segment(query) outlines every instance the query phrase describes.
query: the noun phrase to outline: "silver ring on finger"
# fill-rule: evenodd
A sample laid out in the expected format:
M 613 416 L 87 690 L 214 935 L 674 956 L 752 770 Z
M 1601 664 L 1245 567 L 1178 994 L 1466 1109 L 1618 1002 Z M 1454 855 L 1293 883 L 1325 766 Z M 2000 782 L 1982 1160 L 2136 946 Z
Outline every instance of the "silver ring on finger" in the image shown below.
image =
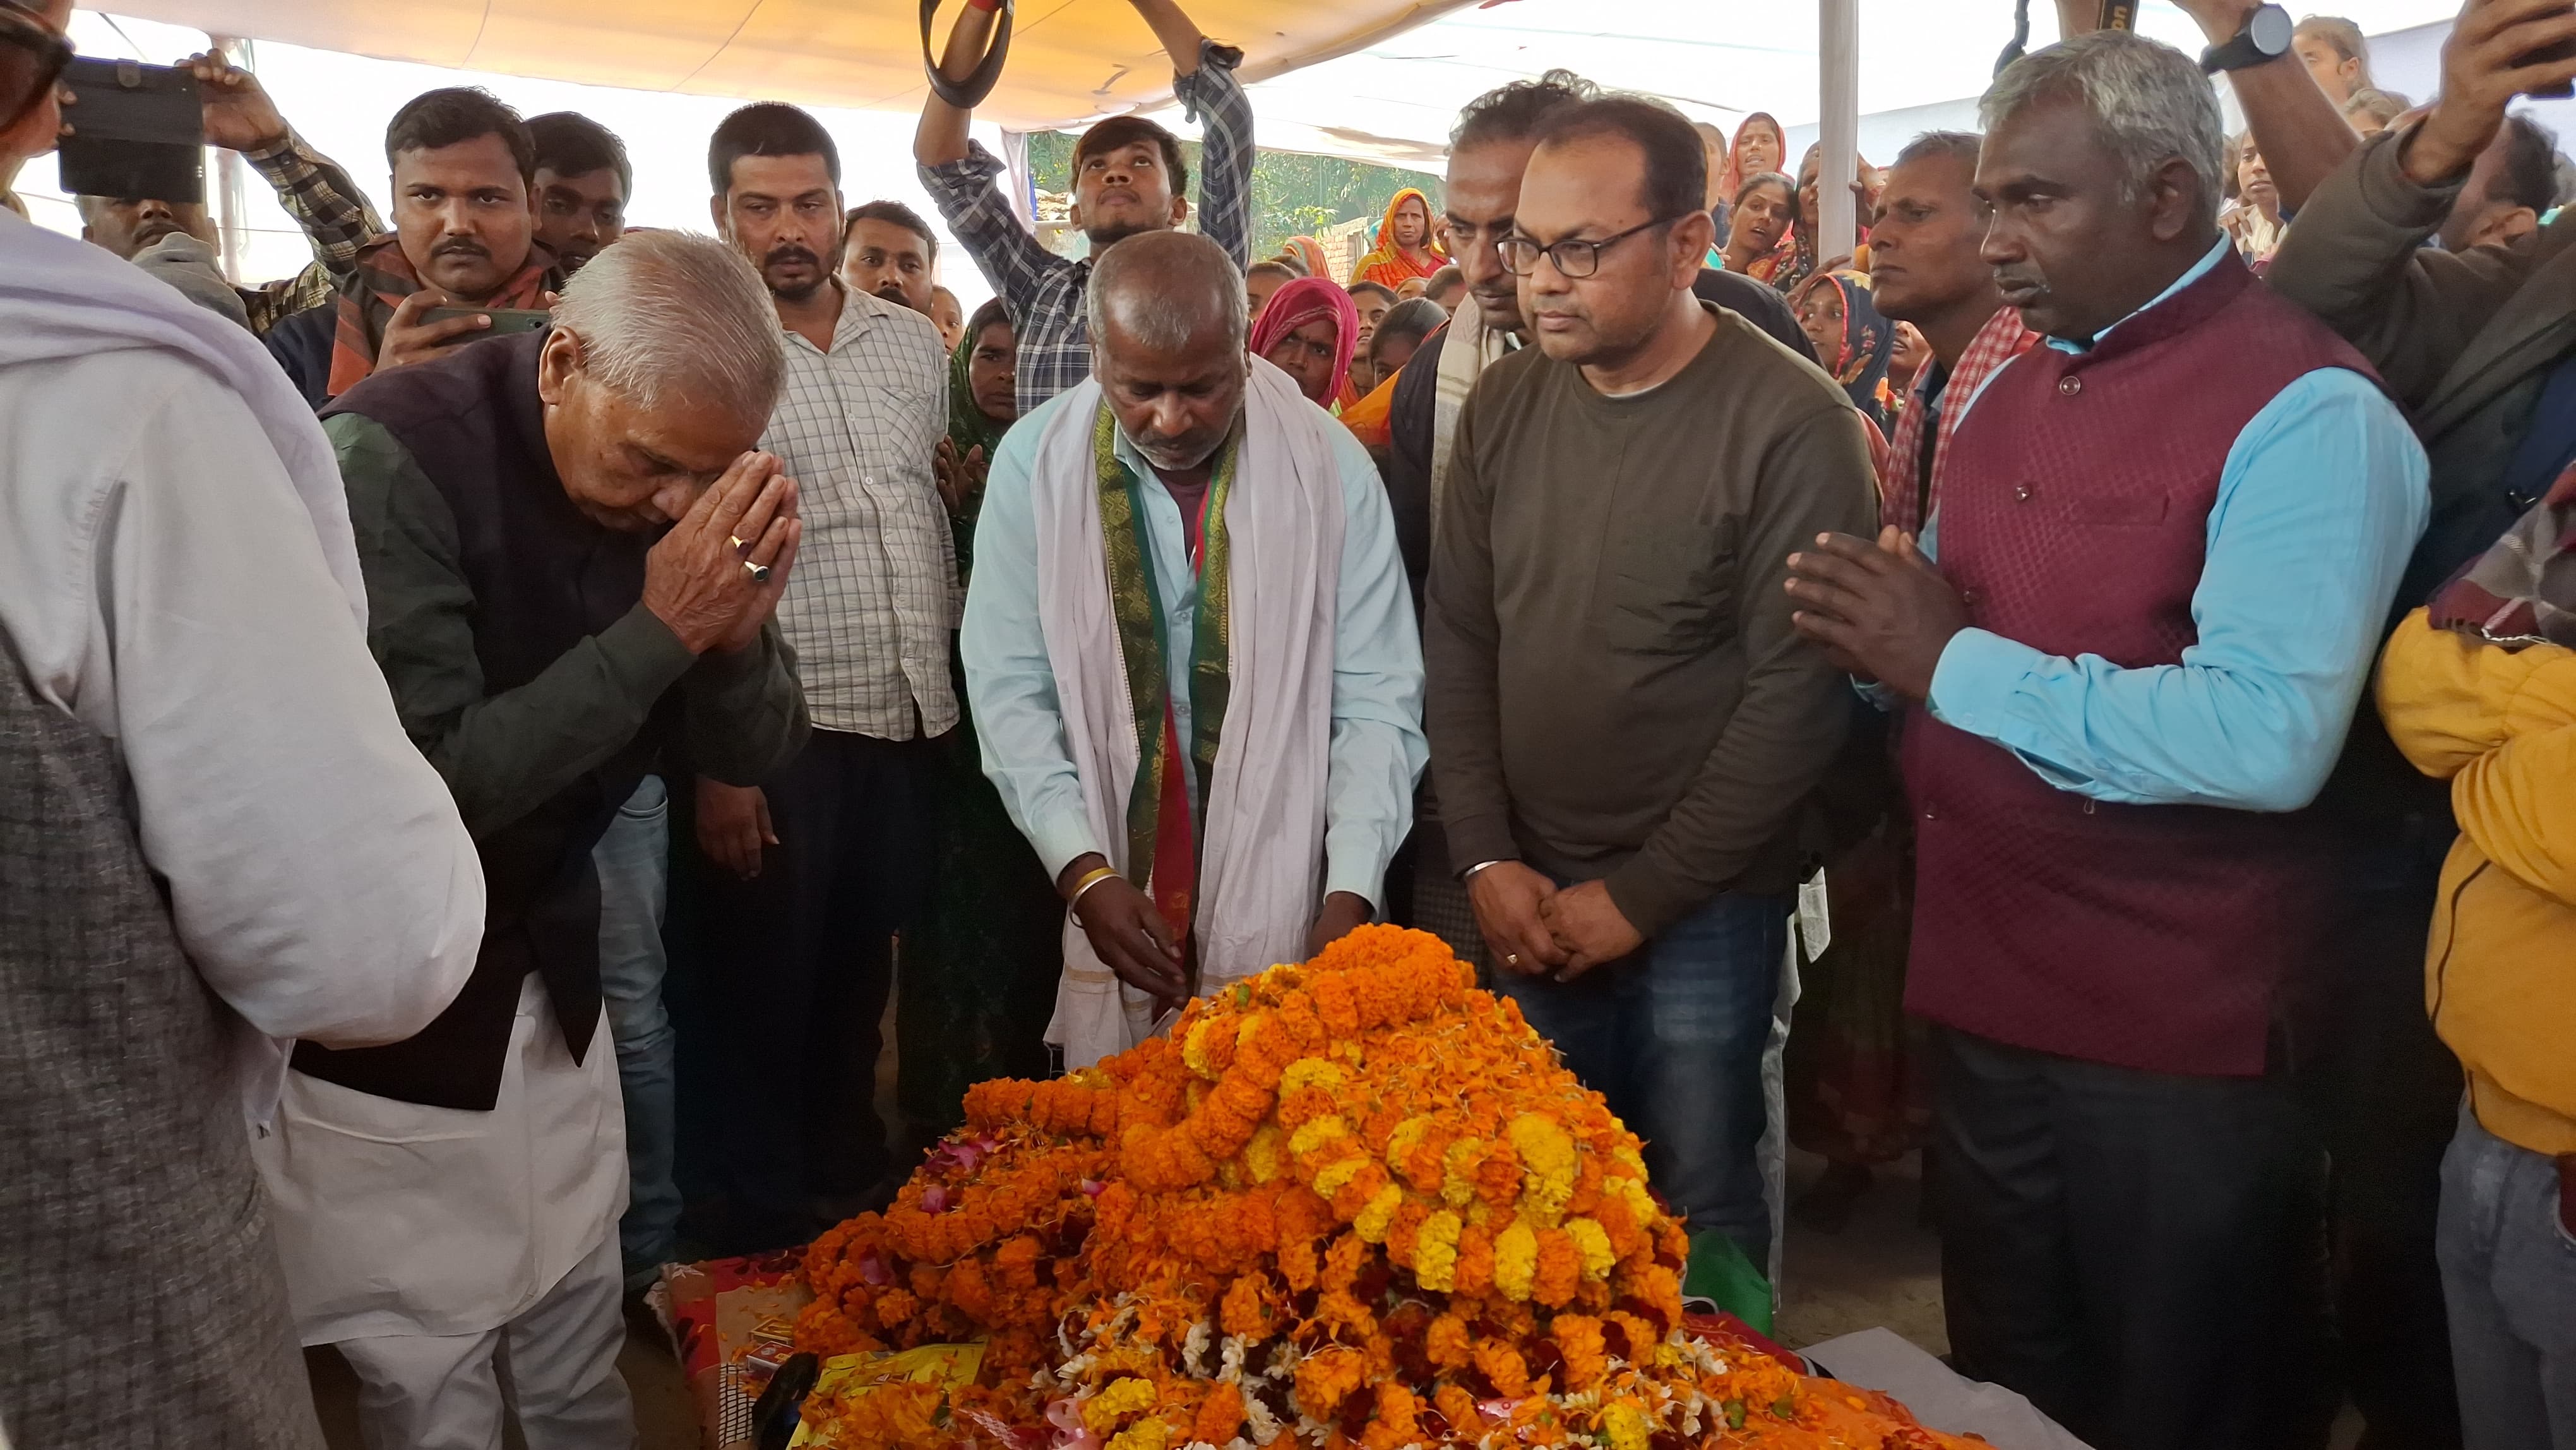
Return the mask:
M 754 584 L 765 584 L 770 579 L 772 572 L 771 567 L 746 560 L 741 565 L 749 574 Z
M 1507 965 L 1517 968 L 1521 963 L 1521 958 L 1516 954 L 1507 954 L 1505 958 Z

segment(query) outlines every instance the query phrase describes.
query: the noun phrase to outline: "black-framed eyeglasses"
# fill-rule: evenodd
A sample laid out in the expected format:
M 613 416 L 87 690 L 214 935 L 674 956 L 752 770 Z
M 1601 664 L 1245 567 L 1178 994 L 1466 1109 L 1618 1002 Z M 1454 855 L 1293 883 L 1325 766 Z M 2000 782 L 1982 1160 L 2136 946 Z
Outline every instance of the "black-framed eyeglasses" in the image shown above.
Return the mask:
M 1532 239 L 1521 235 L 1507 236 L 1496 245 L 1501 262 L 1512 275 L 1526 277 L 1535 273 L 1540 256 L 1545 255 L 1563 276 L 1578 280 L 1595 275 L 1601 253 L 1629 237 L 1679 221 L 1681 217 L 1655 218 L 1606 238 L 1562 241 L 1543 247 Z
M 36 58 L 36 69 L 25 94 L 0 117 L 0 130 L 14 125 L 50 93 L 76 52 L 71 41 L 45 24 L 40 17 L 12 0 L 0 0 L 0 42 L 32 51 Z

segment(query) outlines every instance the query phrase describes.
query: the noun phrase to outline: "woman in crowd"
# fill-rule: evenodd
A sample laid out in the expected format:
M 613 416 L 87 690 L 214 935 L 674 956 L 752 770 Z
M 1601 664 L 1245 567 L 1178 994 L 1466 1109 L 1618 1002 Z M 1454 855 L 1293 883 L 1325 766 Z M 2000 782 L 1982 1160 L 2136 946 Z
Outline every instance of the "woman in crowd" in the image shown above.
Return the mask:
M 1730 225 L 1720 256 L 1724 269 L 1780 286 L 1778 279 L 1796 259 L 1794 232 L 1795 187 L 1790 178 L 1777 172 L 1755 173 L 1736 188 L 1730 204 Z
M 1792 308 L 1818 356 L 1878 434 L 1873 438 L 1873 453 L 1884 451 L 1883 431 L 1890 422 L 1892 396 L 1887 380 L 1895 339 L 1895 325 L 1877 310 L 1867 276 L 1854 270 L 1840 269 L 1808 279 L 1792 296 Z
M 1782 172 L 1785 160 L 1785 137 L 1776 119 L 1766 112 L 1753 112 L 1739 125 L 1725 160 L 1723 187 L 1728 200 L 1745 184 L 1757 176 Z
M 2235 203 L 2223 216 L 2220 223 L 2234 241 L 2242 259 L 2259 271 L 2267 267 L 2281 240 L 2284 229 L 2278 192 L 2249 132 L 2238 138 L 2231 150 L 2237 185 Z
M 1310 236 L 1294 236 L 1283 245 L 1282 253 L 1295 261 L 1301 275 L 1319 277 L 1330 277 L 1332 272 L 1326 251 L 1320 242 Z
M 1245 282 L 1248 317 L 1251 322 L 1257 323 L 1270 299 L 1282 288 L 1300 276 L 1293 265 L 1283 260 L 1272 259 L 1253 263 L 1245 272 Z
M 1350 377 L 1338 402 L 1345 410 L 1376 385 L 1379 376 L 1370 367 L 1370 343 L 1376 327 L 1402 301 L 1393 289 L 1373 282 L 1357 281 L 1346 288 L 1352 297 L 1358 320 L 1353 352 L 1354 359 Z
M 1426 279 L 1450 260 L 1434 237 L 1431 209 L 1423 191 L 1406 187 L 1391 198 L 1372 250 L 1363 257 L 1354 271 L 1354 281 L 1374 282 L 1393 291 L 1409 279 Z
M 1326 277 L 1298 278 L 1279 289 L 1251 331 L 1249 351 L 1287 372 L 1307 398 L 1332 412 L 1347 382 L 1358 328 L 1357 314 L 1349 292 Z
M 1389 447 L 1391 403 L 1400 373 L 1425 339 L 1448 321 L 1448 313 L 1429 298 L 1411 299 L 1396 306 L 1379 322 L 1369 341 L 1367 363 L 1378 383 L 1363 398 L 1341 409 L 1342 422 L 1372 451 Z
M 898 1098 L 905 1120 L 924 1140 L 962 1124 L 962 1100 L 968 1086 L 996 1077 L 1046 1077 L 1050 1067 L 1043 1035 L 1052 1014 L 1061 958 L 1062 905 L 1049 873 L 1009 817 L 996 790 L 984 776 L 971 720 L 962 720 L 945 741 L 938 773 L 933 897 L 922 925 L 904 939 L 898 977 Z M 998 297 L 976 310 L 951 358 L 948 435 L 936 451 L 935 472 L 951 517 L 961 585 L 972 568 L 974 530 L 991 455 L 1015 420 L 1015 328 Z M 951 670 L 962 712 L 967 698 L 960 664 L 952 647 Z

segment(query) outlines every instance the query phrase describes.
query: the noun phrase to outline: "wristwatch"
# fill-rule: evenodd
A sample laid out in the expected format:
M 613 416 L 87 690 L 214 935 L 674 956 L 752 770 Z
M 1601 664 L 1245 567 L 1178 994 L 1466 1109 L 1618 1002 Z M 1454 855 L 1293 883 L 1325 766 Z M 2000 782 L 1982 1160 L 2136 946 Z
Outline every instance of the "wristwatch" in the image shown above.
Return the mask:
M 2294 26 L 2290 14 L 2279 4 L 2266 3 L 2254 8 L 2234 38 L 2203 51 L 2201 62 L 2204 72 L 2235 71 L 2267 63 L 2288 54 L 2291 48 Z

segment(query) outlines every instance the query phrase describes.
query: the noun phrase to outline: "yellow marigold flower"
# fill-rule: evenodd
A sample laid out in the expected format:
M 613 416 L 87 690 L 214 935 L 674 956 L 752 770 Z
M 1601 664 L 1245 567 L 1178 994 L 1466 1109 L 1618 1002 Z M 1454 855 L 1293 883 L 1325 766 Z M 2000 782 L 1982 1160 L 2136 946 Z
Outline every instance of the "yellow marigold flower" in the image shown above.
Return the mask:
M 1401 1172 L 1405 1162 L 1421 1145 L 1423 1140 L 1436 1124 L 1428 1116 L 1414 1116 L 1399 1123 L 1390 1135 L 1383 1157 L 1388 1166 Z
M 1527 1222 L 1516 1220 L 1495 1238 L 1495 1285 L 1506 1297 L 1514 1301 L 1526 1301 L 1531 1294 L 1538 1253 L 1537 1236 Z
M 1282 1074 L 1280 1085 L 1281 1095 L 1309 1085 L 1321 1086 L 1329 1090 L 1341 1087 L 1346 1080 L 1342 1068 L 1322 1058 L 1307 1057 L 1291 1062 Z
M 1084 1424 L 1094 1435 L 1107 1436 L 1120 1421 L 1134 1414 L 1150 1409 L 1158 1402 L 1159 1394 L 1152 1382 L 1142 1378 L 1126 1377 L 1114 1381 L 1083 1404 L 1081 1413 Z
M 1160 1419 L 1147 1419 L 1107 1441 L 1107 1450 L 1165 1450 L 1170 1434 L 1169 1427 Z
M 1338 1116 L 1329 1116 L 1313 1120 L 1299 1127 L 1290 1140 L 1291 1152 L 1300 1157 L 1308 1156 L 1324 1145 L 1349 1133 L 1348 1125 Z
M 1626 1171 L 1628 1176 L 1642 1185 L 1648 1177 L 1641 1155 L 1635 1147 L 1622 1145 L 1613 1152 L 1613 1162 Z
M 1635 1402 L 1623 1399 L 1615 1402 L 1604 1412 L 1602 1424 L 1610 1450 L 1646 1450 L 1651 1436 L 1651 1424 Z
M 1257 1130 L 1241 1156 L 1254 1184 L 1265 1184 L 1275 1181 L 1286 1172 L 1288 1165 L 1285 1137 L 1275 1125 L 1264 1125 Z
M 1605 1279 L 1616 1265 L 1617 1257 L 1607 1233 L 1599 1223 L 1589 1218 L 1575 1218 L 1566 1223 L 1565 1228 L 1574 1241 L 1581 1256 L 1584 1276 L 1591 1279 Z
M 1216 1079 L 1220 1074 L 1212 1065 L 1209 1057 L 1210 1045 L 1217 1033 L 1232 1030 L 1231 1025 L 1223 1019 L 1212 1015 L 1202 1019 L 1191 1029 L 1183 1049 L 1183 1063 L 1197 1076 L 1211 1080 Z
M 1354 1231 L 1366 1242 L 1381 1243 L 1386 1237 L 1388 1227 L 1404 1199 L 1403 1190 L 1391 1184 L 1376 1193 L 1353 1220 Z
M 1318 1196 L 1330 1199 L 1369 1162 L 1365 1158 L 1354 1156 L 1341 1159 L 1327 1166 L 1319 1172 L 1313 1183 L 1313 1187 Z
M 1560 1221 L 1572 1193 L 1577 1174 L 1577 1155 L 1575 1142 L 1559 1123 L 1543 1115 L 1531 1113 L 1514 1118 L 1507 1133 L 1524 1170 L 1520 1202 L 1521 1216 L 1541 1227 L 1553 1227 Z
M 1541 1114 L 1525 1113 L 1514 1118 L 1508 1127 L 1508 1135 L 1526 1173 L 1571 1184 L 1576 1174 L 1576 1146 L 1572 1137 L 1554 1120 Z
M 1418 1234 L 1412 1267 L 1418 1283 L 1423 1289 L 1446 1293 L 1453 1288 L 1458 1239 L 1462 1226 L 1459 1216 L 1446 1208 L 1430 1213 Z
M 1442 1201 L 1452 1208 L 1464 1208 L 1475 1198 L 1477 1190 L 1474 1173 L 1486 1150 L 1485 1140 L 1469 1137 L 1452 1142 L 1445 1151 L 1443 1159 L 1444 1176 L 1441 1192 Z
M 1626 1203 L 1636 1218 L 1641 1228 L 1650 1226 L 1663 1215 L 1643 1180 L 1636 1177 L 1612 1176 L 1604 1179 L 1603 1188 L 1605 1195 L 1617 1197 Z

